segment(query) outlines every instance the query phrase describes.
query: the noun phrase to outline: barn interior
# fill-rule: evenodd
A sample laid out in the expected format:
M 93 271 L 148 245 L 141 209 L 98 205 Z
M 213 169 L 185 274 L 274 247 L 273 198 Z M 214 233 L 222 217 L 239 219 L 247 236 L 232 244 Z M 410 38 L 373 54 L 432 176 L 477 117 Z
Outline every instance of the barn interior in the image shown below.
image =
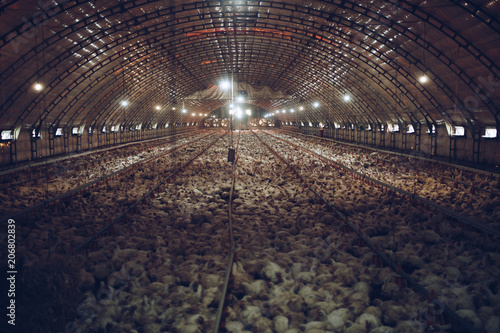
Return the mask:
M 6 332 L 159 332 L 192 333 L 211 332 L 316 333 L 500 332 L 500 142 L 500 1 L 426 0 L 289 0 L 285 1 L 73 0 L 5 0 L 0 3 L 0 199 L 2 266 L 6 276 L 0 284 Z

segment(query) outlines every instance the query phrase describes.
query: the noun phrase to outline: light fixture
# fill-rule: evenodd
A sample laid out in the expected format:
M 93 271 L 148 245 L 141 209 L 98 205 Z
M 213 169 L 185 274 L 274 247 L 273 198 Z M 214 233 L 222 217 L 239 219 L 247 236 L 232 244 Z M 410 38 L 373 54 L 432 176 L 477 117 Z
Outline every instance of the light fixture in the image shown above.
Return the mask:
M 313 107 L 318 108 L 319 106 L 319 102 L 314 102 L 313 105 Z
M 228 80 L 224 80 L 219 83 L 221 84 L 219 84 L 221 89 L 226 90 L 230 88 L 230 82 Z
M 343 100 L 344 98 L 344 101 L 348 102 L 350 100 L 350 96 L 348 95 L 344 95 Z
M 41 84 L 37 82 L 34 86 L 34 89 L 37 91 L 41 91 L 43 88 L 42 84 Z
M 286 113 L 286 110 L 284 109 L 283 108 L 282 113 Z
M 200 113 L 199 116 L 202 116 L 202 113 Z
M 243 103 L 245 101 L 245 97 L 242 95 L 238 95 L 236 99 L 238 101 L 236 102 Z
M 296 111 L 292 108 L 291 110 L 290 108 L 290 112 L 293 113 Z
M 195 116 L 195 113 L 192 113 L 192 116 Z
M 251 110 L 249 109 L 247 109 L 246 112 L 247 115 L 251 115 Z
M 125 100 L 123 100 L 119 103 L 124 107 L 128 106 L 129 102 Z
M 299 108 L 300 111 L 303 111 L 304 109 L 303 105 L 302 107 L 301 105 Z
M 428 81 L 428 77 L 426 75 L 422 75 L 419 79 L 420 83 L 426 83 Z
M 175 106 L 174 108 L 173 106 L 172 110 L 176 110 Z
M 160 110 L 161 108 L 162 107 L 158 105 L 154 108 L 157 110 Z

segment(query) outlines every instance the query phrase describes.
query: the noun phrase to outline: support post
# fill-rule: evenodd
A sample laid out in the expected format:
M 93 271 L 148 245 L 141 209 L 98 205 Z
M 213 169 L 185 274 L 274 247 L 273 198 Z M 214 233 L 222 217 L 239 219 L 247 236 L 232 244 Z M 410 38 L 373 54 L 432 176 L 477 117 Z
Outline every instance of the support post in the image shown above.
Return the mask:
M 381 141 L 381 146 L 383 147 L 387 146 L 385 145 L 386 139 L 385 141 L 386 137 L 386 133 L 385 130 L 386 130 L 384 125 L 380 125 L 381 139 L 380 137 Z
M 69 154 L 70 150 L 69 135 L 70 137 L 69 128 L 68 129 L 67 127 L 63 129 L 63 138 L 64 150 L 66 154 Z
M 81 133 L 77 133 L 76 138 L 76 151 L 79 152 L 82 150 L 82 135 Z
M 98 129 L 97 134 L 97 146 L 98 148 L 102 147 L 102 129 Z
M 50 155 L 51 157 L 55 155 L 55 134 L 56 128 L 50 127 L 48 129 L 49 153 L 49 157 Z
M 400 125 L 400 130 L 402 135 L 402 139 L 401 143 L 402 145 L 402 149 L 405 151 L 407 151 L 407 124 L 405 123 L 401 124 Z
M 454 133 L 450 133 L 449 150 L 449 161 L 451 162 L 456 160 L 456 137 L 452 134 Z
M 479 163 L 480 157 L 480 147 L 481 135 L 481 131 L 479 127 L 476 128 L 475 127 L 472 133 L 473 139 L 473 148 L 472 161 L 476 163 Z
M 38 157 L 38 148 L 37 139 L 38 133 L 35 129 L 35 135 L 31 134 L 30 139 L 31 157 L 32 160 L 36 160 Z
M 431 156 L 435 156 L 436 155 L 437 147 L 437 126 L 433 124 L 432 124 L 430 128 L 429 129 L 431 137 L 431 150 L 430 152 Z
M 421 151 L 421 129 L 422 127 L 420 122 L 416 122 L 414 125 L 415 137 L 415 143 L 414 141 L 416 151 L 419 152 Z
M 13 164 L 17 163 L 17 140 L 13 139 L 15 140 L 10 141 L 10 146 L 9 144 L 10 152 L 10 163 Z
M 393 131 L 391 131 L 389 132 L 390 140 L 390 147 L 393 149 L 395 149 L 396 146 L 395 141 L 395 134 L 397 134 Z

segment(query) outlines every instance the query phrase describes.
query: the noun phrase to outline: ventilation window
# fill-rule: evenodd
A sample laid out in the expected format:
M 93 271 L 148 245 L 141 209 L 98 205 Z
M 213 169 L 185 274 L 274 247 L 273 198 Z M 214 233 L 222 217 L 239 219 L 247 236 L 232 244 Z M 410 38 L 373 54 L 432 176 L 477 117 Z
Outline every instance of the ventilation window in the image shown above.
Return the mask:
M 436 133 L 436 129 L 435 125 L 432 125 L 432 127 L 427 129 L 426 133 L 429 134 L 431 134 L 431 130 L 432 130 L 432 134 Z
M 334 125 L 336 129 L 340 129 L 341 127 L 341 125 L 337 123 L 334 124 Z
M 138 124 L 140 125 L 136 125 L 135 129 L 137 130 L 141 130 L 142 124 Z
M 366 131 L 371 131 L 372 129 L 370 124 L 369 123 L 366 129 Z
M 1 132 L 1 140 L 9 140 L 13 139 L 12 131 L 10 130 L 5 130 Z
M 33 138 L 36 137 L 36 131 L 34 128 L 32 131 L 32 136 Z M 38 136 L 39 139 L 41 137 L 41 133 L 39 131 Z
M 152 129 L 157 129 L 158 124 L 156 122 L 152 127 Z
M 102 132 L 105 133 L 106 132 L 106 128 L 105 125 L 102 129 Z
M 94 131 L 92 131 L 92 127 L 89 127 L 88 133 L 90 134 Z
M 415 133 L 415 129 L 414 129 L 413 125 L 409 124 L 407 130 L 407 132 L 408 134 Z
M 72 129 L 72 133 L 73 135 L 77 135 L 79 134 L 79 130 L 78 127 L 73 127 Z
M 55 134 L 55 136 L 62 136 L 62 128 L 57 128 Z
M 457 137 L 464 137 L 465 135 L 465 128 L 462 126 L 455 126 L 454 129 L 453 135 Z
M 497 129 L 494 127 L 486 127 L 485 132 L 485 134 L 481 137 L 486 138 L 497 138 Z
M 399 124 L 388 124 L 388 131 L 391 132 L 399 132 Z

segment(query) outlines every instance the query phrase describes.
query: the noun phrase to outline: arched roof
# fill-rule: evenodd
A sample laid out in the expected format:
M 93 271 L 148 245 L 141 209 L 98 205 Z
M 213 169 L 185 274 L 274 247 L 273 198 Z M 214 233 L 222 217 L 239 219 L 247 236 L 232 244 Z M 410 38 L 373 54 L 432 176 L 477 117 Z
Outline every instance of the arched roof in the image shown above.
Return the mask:
M 286 100 L 259 100 L 252 102 L 269 111 L 294 108 L 296 112 L 278 114 L 284 120 L 362 124 L 393 123 L 449 123 L 457 125 L 482 126 L 500 124 L 500 1 L 409 0 L 309 1 L 181 1 L 111 0 L 107 1 L 59 0 L 5 0 L 0 6 L 0 60 L 1 92 L 0 129 L 63 126 L 166 123 L 192 114 L 207 113 L 225 104 L 224 100 L 184 101 L 186 97 L 231 76 L 237 81 L 282 91 L 292 97 Z M 39 93 L 32 88 L 38 81 L 44 86 Z M 190 111 L 184 116 L 179 112 L 184 104 Z M 429 78 L 425 84 L 418 80 L 423 74 Z M 119 103 L 126 99 L 130 104 L 125 107 Z M 319 101 L 317 109 L 311 105 Z

